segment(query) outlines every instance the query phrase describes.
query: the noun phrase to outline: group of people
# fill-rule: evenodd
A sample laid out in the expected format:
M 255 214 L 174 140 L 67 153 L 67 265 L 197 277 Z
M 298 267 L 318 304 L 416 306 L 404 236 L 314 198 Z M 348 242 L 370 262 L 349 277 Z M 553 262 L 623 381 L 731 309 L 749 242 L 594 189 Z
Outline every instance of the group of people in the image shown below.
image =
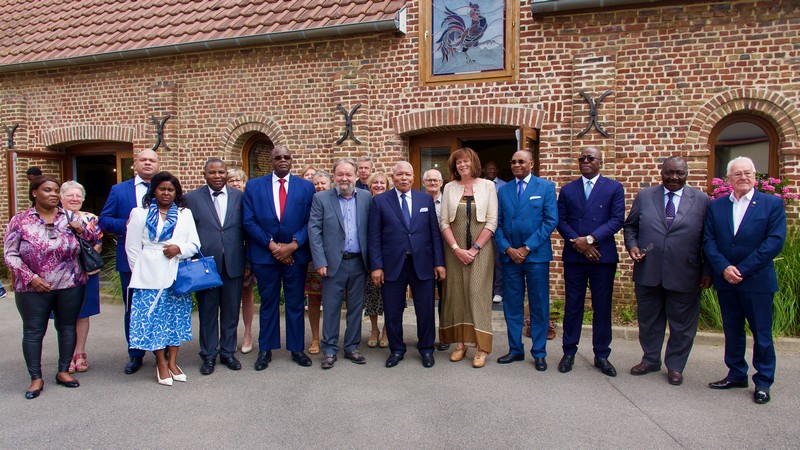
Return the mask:
M 410 162 L 397 162 L 389 175 L 374 171 L 370 158 L 336 160 L 330 174 L 309 167 L 299 177 L 292 174 L 293 156 L 282 144 L 271 151 L 273 173 L 247 181 L 244 173 L 210 157 L 202 169 L 206 184 L 185 194 L 176 176 L 160 170 L 158 153 L 142 150 L 134 160 L 135 178 L 114 186 L 99 217 L 79 211 L 86 192 L 74 181 L 61 186 L 50 176 L 39 176 L 29 185 L 33 207 L 12 217 L 5 235 L 4 254 L 14 277 L 17 307 L 23 320 L 23 351 L 31 379 L 26 398 L 36 398 L 42 390 L 41 343 L 51 311 L 59 334 L 58 385 L 79 386 L 72 373 L 88 370 L 85 344 L 89 316 L 99 312 L 97 275 L 84 273 L 78 259 L 81 239 L 99 246 L 103 231 L 117 235 L 116 269 L 120 274 L 129 357 L 124 373 L 137 373 L 148 350 L 156 355 L 156 379 L 162 386 L 188 380 L 177 360 L 181 343 L 192 339 L 191 294 L 177 294 L 172 288 L 180 261 L 200 253 L 214 258 L 223 286 L 197 292 L 201 374 L 213 374 L 217 360 L 232 370 L 242 369 L 236 353 L 240 309 L 244 323 L 243 354 L 258 346 L 255 370 L 267 369 L 281 343 L 280 304 L 284 303 L 285 344 L 292 361 L 305 368 L 314 364 L 308 355 L 321 354 L 321 368 L 332 369 L 340 355 L 358 365 L 367 361 L 360 352 L 362 316 L 370 316 L 369 347 L 389 347 L 385 367 L 396 367 L 407 354 L 402 322 L 409 288 L 416 318 L 417 348 L 423 368 L 435 365 L 434 350 L 454 347 L 448 359 L 461 362 L 473 347 L 472 367 L 483 367 L 493 349 L 492 310 L 494 273 L 499 259 L 509 352 L 496 360 L 503 365 L 526 359 L 523 338 L 526 290 L 530 320 L 530 352 L 536 370 L 545 371 L 549 328 L 551 235 L 556 229 L 563 239 L 565 302 L 560 373 L 572 371 L 579 343 L 587 289 L 592 293 L 594 366 L 607 376 L 617 376 L 610 357 L 613 286 L 619 259 L 615 236 L 623 228 L 625 245 L 633 262 L 643 360 L 629 371 L 636 376 L 661 370 L 664 333 L 668 323 L 671 333 L 664 356 L 669 384 L 679 385 L 697 329 L 700 290 L 714 284 L 719 294 L 726 338 L 725 359 L 729 374 L 710 388 L 748 387 L 744 327 L 746 320 L 754 333 L 755 401 L 766 404 L 774 377 L 775 355 L 771 336 L 772 298 L 777 286 L 772 259 L 781 251 L 787 224 L 781 201 L 754 190 L 755 168 L 751 160 L 737 157 L 727 166 L 732 196 L 711 202 L 705 193 L 685 185 L 689 169 L 682 157 L 668 157 L 661 166 L 662 184 L 639 191 L 626 218 L 623 185 L 600 174 L 604 157 L 599 149 L 588 146 L 577 159 L 581 177 L 563 186 L 557 197 L 554 183 L 533 174 L 533 154 L 525 150 L 515 152 L 510 163 L 514 179 L 502 184 L 483 178 L 480 157 L 468 147 L 457 150 L 447 159 L 452 181 L 444 185 L 441 173 L 433 168 L 422 175 L 425 192 L 413 188 L 415 173 Z M 257 340 L 252 335 L 254 285 L 261 299 Z M 311 344 L 305 349 L 305 309 L 311 327 Z M 340 343 L 342 305 L 346 304 L 345 331 Z M 384 329 L 378 327 L 378 315 L 384 315 Z

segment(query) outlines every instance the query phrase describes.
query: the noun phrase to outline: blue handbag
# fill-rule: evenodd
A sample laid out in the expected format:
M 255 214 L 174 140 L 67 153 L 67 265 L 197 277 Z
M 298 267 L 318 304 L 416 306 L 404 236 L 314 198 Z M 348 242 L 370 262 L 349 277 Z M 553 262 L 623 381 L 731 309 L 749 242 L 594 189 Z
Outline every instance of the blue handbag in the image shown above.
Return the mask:
M 172 287 L 173 292 L 180 295 L 221 286 L 223 284 L 215 263 L 213 256 L 205 257 L 195 243 L 195 246 L 200 257 L 195 259 L 186 259 L 179 262 L 178 270 L 175 282 Z

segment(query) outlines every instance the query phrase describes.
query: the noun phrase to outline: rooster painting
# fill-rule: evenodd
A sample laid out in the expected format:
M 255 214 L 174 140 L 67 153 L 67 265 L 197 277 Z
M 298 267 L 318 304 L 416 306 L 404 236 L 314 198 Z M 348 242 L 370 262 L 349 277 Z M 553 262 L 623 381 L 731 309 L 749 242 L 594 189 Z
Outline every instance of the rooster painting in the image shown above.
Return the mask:
M 463 18 L 459 15 L 448 8 L 445 8 L 446 15 L 442 22 L 441 27 L 443 30 L 441 37 L 436 41 L 438 45 L 437 52 L 441 52 L 442 64 L 447 63 L 459 50 L 463 53 L 470 64 L 476 61 L 467 53 L 469 49 L 477 46 L 487 29 L 487 19 L 482 15 L 478 3 L 469 2 L 469 16 L 471 20 L 471 24 L 468 28 Z

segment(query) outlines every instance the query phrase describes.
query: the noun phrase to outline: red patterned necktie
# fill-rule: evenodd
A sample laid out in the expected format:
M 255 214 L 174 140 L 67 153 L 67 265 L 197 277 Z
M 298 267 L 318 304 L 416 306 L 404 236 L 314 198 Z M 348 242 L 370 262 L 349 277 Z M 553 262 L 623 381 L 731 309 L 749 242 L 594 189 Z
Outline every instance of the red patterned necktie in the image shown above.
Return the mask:
M 279 179 L 280 184 L 279 193 L 280 216 L 280 220 L 282 221 L 285 208 L 287 193 L 285 186 L 286 179 Z

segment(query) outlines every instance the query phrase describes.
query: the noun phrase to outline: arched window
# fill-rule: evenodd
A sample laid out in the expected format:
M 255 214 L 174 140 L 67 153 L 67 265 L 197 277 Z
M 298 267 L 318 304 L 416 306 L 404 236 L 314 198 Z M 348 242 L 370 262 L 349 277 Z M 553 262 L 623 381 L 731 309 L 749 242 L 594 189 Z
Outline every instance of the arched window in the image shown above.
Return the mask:
M 754 162 L 758 172 L 777 178 L 779 174 L 778 147 L 778 135 L 773 125 L 766 119 L 750 114 L 733 114 L 724 118 L 715 126 L 710 135 L 709 182 L 713 177 L 725 179 L 728 162 L 735 157 L 744 156 L 751 158 Z
M 249 179 L 251 179 L 268 174 L 272 172 L 271 157 L 271 152 L 274 148 L 274 144 L 267 136 L 262 133 L 256 133 L 248 139 L 243 148 L 243 169 Z

